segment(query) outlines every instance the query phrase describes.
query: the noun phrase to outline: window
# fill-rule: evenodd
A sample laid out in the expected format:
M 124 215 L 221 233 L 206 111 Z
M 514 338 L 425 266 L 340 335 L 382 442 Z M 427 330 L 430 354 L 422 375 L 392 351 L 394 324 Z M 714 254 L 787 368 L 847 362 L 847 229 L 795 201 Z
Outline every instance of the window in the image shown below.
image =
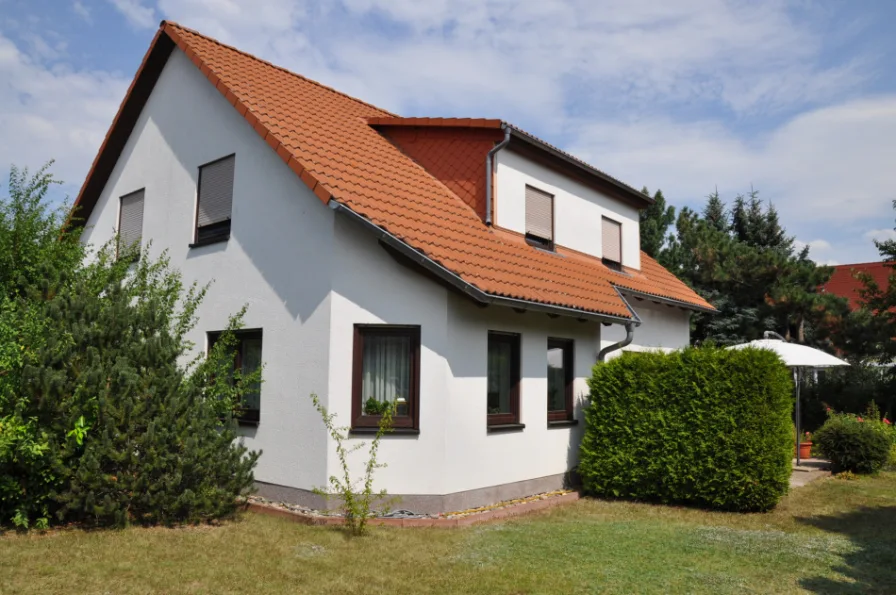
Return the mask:
M 262 364 L 262 330 L 243 330 L 235 331 L 237 342 L 234 369 L 240 371 L 242 375 L 247 375 L 259 369 Z M 244 394 L 241 411 L 238 419 L 243 422 L 256 423 L 260 421 L 260 396 L 261 386 L 258 382 Z M 209 349 L 211 349 L 221 336 L 222 332 L 212 332 L 208 334 L 209 340 Z
M 548 389 L 547 402 L 549 422 L 567 421 L 573 419 L 573 387 L 574 345 L 573 340 L 549 338 L 547 353 L 547 371 Z
M 621 223 L 608 218 L 602 217 L 602 256 L 603 263 L 614 270 L 621 270 L 622 250 Z
M 487 392 L 487 417 L 489 426 L 513 424 L 519 424 L 520 345 L 520 336 L 516 334 L 489 332 L 488 337 Z
M 393 425 L 396 429 L 418 429 L 419 409 L 419 376 L 420 326 L 355 325 L 353 371 L 353 384 L 352 429 L 377 428 L 385 406 L 392 405 Z
M 198 200 L 196 222 L 196 233 L 195 242 L 200 245 L 229 239 L 231 228 L 231 220 L 234 176 L 235 156 L 231 155 L 199 167 Z
M 139 251 L 141 246 L 145 190 L 142 189 L 120 197 L 120 203 L 118 233 L 118 244 L 117 249 L 118 253 L 132 249 L 137 249 L 139 258 Z
M 526 241 L 532 245 L 553 251 L 553 208 L 554 196 L 528 185 L 525 189 L 526 213 Z

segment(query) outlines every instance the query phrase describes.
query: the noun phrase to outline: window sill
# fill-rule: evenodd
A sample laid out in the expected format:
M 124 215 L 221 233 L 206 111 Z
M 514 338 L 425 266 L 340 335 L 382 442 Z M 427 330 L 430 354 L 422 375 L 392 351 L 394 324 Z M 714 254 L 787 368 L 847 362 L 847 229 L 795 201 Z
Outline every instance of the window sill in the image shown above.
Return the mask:
M 230 236 L 228 234 L 227 236 L 223 236 L 203 239 L 189 244 L 189 248 L 196 248 L 213 244 L 227 242 Z
M 548 421 L 548 428 L 556 428 L 576 426 L 579 423 L 577 419 L 570 419 L 566 420 L 562 420 Z
M 525 424 L 519 423 L 510 423 L 508 424 L 503 424 L 489 425 L 487 428 L 488 433 L 496 433 L 517 431 L 521 431 L 525 428 Z
M 375 435 L 380 429 L 376 427 L 354 427 L 349 430 L 349 435 Z M 385 434 L 387 436 L 391 434 L 394 435 L 419 435 L 421 430 L 414 428 L 399 427 L 401 428 L 394 428 Z

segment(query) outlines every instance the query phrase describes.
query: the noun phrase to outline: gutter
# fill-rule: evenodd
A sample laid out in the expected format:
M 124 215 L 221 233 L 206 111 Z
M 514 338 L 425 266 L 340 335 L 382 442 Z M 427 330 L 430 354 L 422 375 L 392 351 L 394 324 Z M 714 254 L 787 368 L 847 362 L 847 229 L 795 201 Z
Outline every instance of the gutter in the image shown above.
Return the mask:
M 329 208 L 357 222 L 370 231 L 380 240 L 401 254 L 423 267 L 428 271 L 480 304 L 504 306 L 520 310 L 572 317 L 579 319 L 592 320 L 606 324 L 638 325 L 642 323 L 620 293 L 621 298 L 631 313 L 631 318 L 602 314 L 560 306 L 513 298 L 498 296 L 484 292 L 382 228 L 338 201 L 330 199 L 328 203 Z
M 645 292 L 640 291 L 627 288 L 623 285 L 616 285 L 614 282 L 614 287 L 617 287 L 619 291 L 629 294 L 633 296 L 654 301 L 673 306 L 677 306 L 684 309 L 714 314 L 718 314 L 718 310 L 714 308 L 710 308 L 671 298 L 659 296 Z
M 487 153 L 486 162 L 486 206 L 485 221 L 486 225 L 491 226 L 492 222 L 493 182 L 494 180 L 493 172 L 494 156 L 503 148 L 509 144 L 511 137 L 512 130 L 507 124 L 502 122 L 501 127 L 504 131 L 505 137 Z

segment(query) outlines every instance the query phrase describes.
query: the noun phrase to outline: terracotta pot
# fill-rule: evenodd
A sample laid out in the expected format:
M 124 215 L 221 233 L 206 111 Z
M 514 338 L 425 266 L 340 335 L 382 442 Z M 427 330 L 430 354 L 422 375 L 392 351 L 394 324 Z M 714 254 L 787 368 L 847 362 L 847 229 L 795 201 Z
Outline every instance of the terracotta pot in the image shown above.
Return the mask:
M 811 457 L 811 452 L 812 442 L 801 442 L 799 445 L 799 455 L 801 459 L 807 459 Z

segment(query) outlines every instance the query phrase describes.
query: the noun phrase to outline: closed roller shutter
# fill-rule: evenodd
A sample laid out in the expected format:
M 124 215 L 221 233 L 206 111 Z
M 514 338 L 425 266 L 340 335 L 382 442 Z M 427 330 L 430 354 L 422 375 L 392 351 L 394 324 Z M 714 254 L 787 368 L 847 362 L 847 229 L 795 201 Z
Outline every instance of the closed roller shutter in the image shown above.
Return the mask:
M 526 188 L 526 233 L 543 239 L 553 241 L 553 195 L 547 193 L 527 185 Z
M 201 167 L 199 179 L 199 197 L 197 227 L 202 227 L 230 220 L 232 207 L 235 156 L 233 155 Z
M 142 189 L 121 197 L 119 227 L 119 251 L 128 249 L 135 246 L 139 249 L 141 244 L 142 236 L 144 201 L 145 191 Z
M 621 263 L 621 224 L 605 217 L 602 220 L 602 255 L 604 259 L 617 263 Z

